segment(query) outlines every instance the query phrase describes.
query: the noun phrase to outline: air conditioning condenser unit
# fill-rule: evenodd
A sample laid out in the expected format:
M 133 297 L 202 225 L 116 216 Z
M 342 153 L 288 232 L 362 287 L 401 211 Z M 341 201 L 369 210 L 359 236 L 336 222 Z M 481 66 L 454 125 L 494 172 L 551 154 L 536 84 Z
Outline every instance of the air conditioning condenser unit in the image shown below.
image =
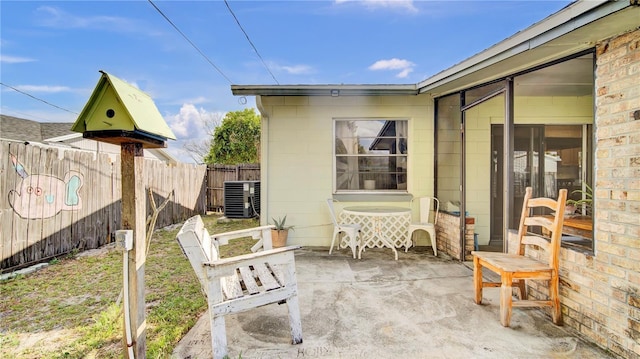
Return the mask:
M 260 210 L 260 181 L 224 181 L 224 215 L 228 218 L 253 218 L 259 216 Z

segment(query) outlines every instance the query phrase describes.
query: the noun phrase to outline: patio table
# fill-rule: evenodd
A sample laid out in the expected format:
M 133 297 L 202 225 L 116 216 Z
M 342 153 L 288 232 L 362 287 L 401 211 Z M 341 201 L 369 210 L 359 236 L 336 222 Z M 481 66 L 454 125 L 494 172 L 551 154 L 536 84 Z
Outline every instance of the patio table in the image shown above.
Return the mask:
M 408 248 L 410 241 L 408 237 L 408 227 L 411 221 L 411 208 L 388 206 L 356 206 L 352 207 L 345 207 L 340 214 L 341 223 L 356 223 L 362 226 L 361 234 L 362 238 L 359 253 L 359 258 L 361 258 L 362 249 L 368 248 L 380 248 L 387 247 L 393 250 L 396 260 L 398 259 L 397 248 L 404 246 Z

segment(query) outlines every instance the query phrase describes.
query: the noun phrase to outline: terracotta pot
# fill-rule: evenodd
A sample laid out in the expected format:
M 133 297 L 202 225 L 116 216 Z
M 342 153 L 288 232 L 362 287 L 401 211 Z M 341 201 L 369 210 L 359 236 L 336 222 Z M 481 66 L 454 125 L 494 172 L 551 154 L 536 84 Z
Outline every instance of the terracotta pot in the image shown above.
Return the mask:
M 282 247 L 286 246 L 286 243 L 288 235 L 288 231 L 287 229 L 283 230 L 278 230 L 272 229 L 271 231 L 272 243 L 274 248 Z
M 566 216 L 570 216 L 574 214 L 577 208 L 575 205 L 566 205 L 564 215 Z

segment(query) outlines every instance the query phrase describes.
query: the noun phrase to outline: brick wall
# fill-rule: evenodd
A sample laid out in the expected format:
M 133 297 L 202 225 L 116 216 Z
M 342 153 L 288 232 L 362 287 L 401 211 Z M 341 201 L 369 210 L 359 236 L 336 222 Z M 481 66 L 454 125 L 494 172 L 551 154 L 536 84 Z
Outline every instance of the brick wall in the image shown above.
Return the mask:
M 640 91 L 640 29 L 626 34 L 603 41 L 597 45 L 596 96 L 596 110 L 594 212 L 594 254 L 563 248 L 560 253 L 561 300 L 565 325 L 574 328 L 587 338 L 623 358 L 640 358 Z M 530 295 L 539 298 L 543 295 L 536 283 L 532 285 Z
M 439 252 L 444 253 L 453 258 L 460 259 L 460 218 L 461 217 L 444 212 L 438 212 L 438 221 L 436 225 L 437 247 Z M 467 216 L 466 220 L 465 243 L 464 260 L 468 261 L 472 260 L 471 252 L 474 248 L 474 239 L 475 219 Z
M 571 313 L 575 310 L 581 314 L 574 319 L 582 332 L 621 356 L 627 358 L 640 358 L 640 29 L 601 42 L 597 45 L 596 94 L 596 142 L 594 206 L 595 220 L 595 257 L 567 254 L 567 262 L 574 260 L 577 267 L 584 268 L 584 275 L 573 279 L 572 283 L 584 287 L 583 298 L 569 292 L 572 306 L 567 305 Z

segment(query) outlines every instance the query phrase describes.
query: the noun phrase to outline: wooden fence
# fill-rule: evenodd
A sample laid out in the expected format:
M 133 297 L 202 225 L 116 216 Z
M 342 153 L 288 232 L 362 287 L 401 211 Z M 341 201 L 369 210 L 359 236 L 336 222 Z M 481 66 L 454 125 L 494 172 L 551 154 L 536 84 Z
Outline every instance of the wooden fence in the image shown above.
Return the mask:
M 221 212 L 224 208 L 224 181 L 245 181 L 260 180 L 260 164 L 222 165 L 216 164 L 207 166 L 207 209 L 210 211 Z
M 0 272 L 13 269 L 59 256 L 71 251 L 96 248 L 111 242 L 111 234 L 121 226 L 121 168 L 119 160 L 113 161 L 105 154 L 96 154 L 92 152 L 26 145 L 18 142 L 0 141 L 0 234 Z M 156 228 L 180 222 L 195 214 L 201 214 L 206 211 L 205 184 L 206 166 L 186 164 L 171 165 L 155 160 L 146 160 L 144 170 L 146 186 L 152 193 L 158 206 L 170 195 L 170 201 L 159 215 Z M 147 202 L 147 214 L 151 213 L 148 197 L 143 199 Z

